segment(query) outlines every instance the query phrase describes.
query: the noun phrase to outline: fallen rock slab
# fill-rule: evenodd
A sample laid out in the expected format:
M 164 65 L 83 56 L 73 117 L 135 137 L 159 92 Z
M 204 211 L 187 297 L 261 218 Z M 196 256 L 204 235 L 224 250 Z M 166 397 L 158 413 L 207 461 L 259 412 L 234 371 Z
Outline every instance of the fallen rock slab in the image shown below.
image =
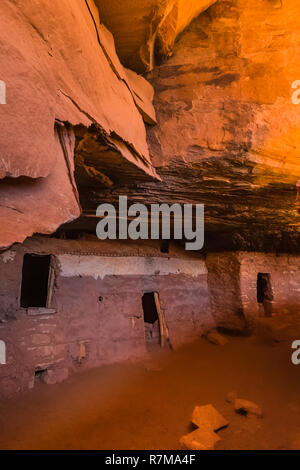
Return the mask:
M 238 413 L 242 414 L 255 416 L 261 418 L 263 417 L 263 413 L 261 408 L 255 403 L 244 399 L 237 398 L 234 402 L 235 411 Z
M 210 430 L 202 427 L 186 435 L 181 437 L 180 444 L 185 448 L 191 450 L 213 450 L 217 442 L 221 440 L 217 434 Z
M 226 345 L 228 342 L 227 338 L 218 332 L 216 331 L 211 331 L 213 332 L 209 332 L 206 336 L 206 339 L 213 344 L 217 345 L 222 346 Z
M 192 423 L 200 428 L 203 428 L 210 431 L 216 431 L 227 426 L 228 426 L 229 422 L 210 404 L 202 406 L 196 406 L 193 411 L 192 416 Z

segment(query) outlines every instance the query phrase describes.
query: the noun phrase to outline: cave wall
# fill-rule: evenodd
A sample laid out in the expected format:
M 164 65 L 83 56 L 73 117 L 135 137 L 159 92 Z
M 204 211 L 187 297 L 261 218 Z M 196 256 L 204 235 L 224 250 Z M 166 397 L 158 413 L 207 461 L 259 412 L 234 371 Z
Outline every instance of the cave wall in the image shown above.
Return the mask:
M 188 165 L 208 158 L 221 160 L 232 154 L 243 163 L 245 159 L 255 164 L 256 183 L 267 184 L 271 178 L 285 179 L 296 183 L 295 177 L 299 174 L 298 151 L 300 118 L 298 108 L 292 102 L 292 84 L 300 74 L 300 65 L 296 59 L 300 46 L 298 2 L 294 1 L 280 3 L 270 0 L 261 0 L 257 9 L 257 0 L 220 0 L 198 17 L 181 36 L 176 44 L 172 57 L 154 70 L 150 77 L 155 89 L 155 104 L 158 116 L 158 126 L 148 131 L 152 155 L 157 166 L 165 166 L 179 159 Z M 221 181 L 222 175 L 216 173 L 215 177 Z M 172 135 L 172 140 L 166 137 Z
M 298 246 L 300 217 L 296 205 L 296 183 L 300 178 L 299 160 L 300 122 L 298 107 L 292 103 L 292 84 L 300 75 L 299 55 L 300 27 L 297 1 L 260 0 L 258 8 L 256 0 L 147 1 L 137 2 L 105 2 L 101 0 L 54 0 L 39 7 L 35 0 L 3 0 L 0 6 L 1 80 L 6 83 L 7 104 L 0 106 L 2 132 L 0 136 L 0 221 L 3 227 L 0 234 L 0 247 L 4 248 L 34 233 L 52 233 L 61 224 L 78 218 L 82 210 L 93 214 L 99 202 L 111 200 L 120 192 L 140 202 L 197 202 L 206 204 L 206 231 L 209 239 L 214 240 L 220 234 L 224 235 L 224 244 L 211 243 L 209 250 L 237 250 L 264 251 L 269 244 L 273 250 L 292 251 Z M 155 88 L 155 111 L 152 105 L 153 89 L 145 79 L 122 65 L 115 50 L 114 39 L 102 22 L 103 18 L 113 29 L 123 60 L 131 56 L 134 63 L 142 43 L 150 45 L 151 29 L 156 38 L 155 47 L 162 48 L 163 63 L 158 62 L 147 76 Z M 83 173 L 84 193 L 80 200 L 73 177 L 73 153 L 79 150 L 77 163 Z M 146 131 L 143 120 L 153 124 L 157 121 L 158 125 Z M 187 23 L 203 11 L 187 29 Z
M 64 379 L 72 372 L 113 362 L 141 358 L 145 356 L 145 332 L 142 305 L 143 292 L 158 292 L 169 330 L 172 346 L 177 347 L 197 337 L 215 325 L 211 312 L 207 281 L 207 271 L 204 259 L 198 256 L 193 258 L 184 254 L 173 256 L 160 254 L 159 245 L 148 253 L 140 247 L 133 247 L 129 256 L 110 246 L 109 251 L 99 242 L 90 243 L 51 239 L 40 242 L 33 239 L 22 245 L 16 246 L 0 255 L 0 339 L 7 343 L 7 365 L 0 366 L 0 395 L 6 396 L 34 386 L 34 374 L 37 369 L 48 370 L 43 379 L 48 383 L 54 383 Z M 38 309 L 30 309 L 30 316 L 20 305 L 20 291 L 24 253 L 34 253 L 53 254 L 55 281 L 51 306 L 55 312 L 47 310 L 38 316 Z
M 155 113 L 151 101 L 153 92 L 150 84 L 133 72 L 127 71 L 121 64 L 115 51 L 113 37 L 103 25 L 93 0 L 55 0 L 39 2 L 35 0 L 1 0 L 0 5 L 0 78 L 6 87 L 6 103 L 0 106 L 1 133 L 0 138 L 0 223 L 2 227 L 0 234 L 0 247 L 5 248 L 16 241 L 20 242 L 34 233 L 52 233 L 60 224 L 77 219 L 81 211 L 76 186 L 73 181 L 74 165 L 75 127 L 80 126 L 87 131 L 90 127 L 94 128 L 96 136 L 126 164 L 126 161 L 150 177 L 155 177 L 155 171 L 151 165 L 143 120 L 155 122 Z
M 152 159 L 165 185 L 156 189 L 150 184 L 150 197 L 172 201 L 199 201 L 206 204 L 206 228 L 208 236 L 223 234 L 229 249 L 235 245 L 237 250 L 260 251 L 259 242 L 270 233 L 278 238 L 278 233 L 289 231 L 299 238 L 299 215 L 295 209 L 296 183 L 300 175 L 299 156 L 300 134 L 300 108 L 292 103 L 292 84 L 300 75 L 300 65 L 296 58 L 299 54 L 300 40 L 299 6 L 297 1 L 257 0 L 220 0 L 199 16 L 182 34 L 175 45 L 172 57 L 153 70 L 148 76 L 155 89 L 155 106 L 157 113 L 158 126 L 148 130 L 148 140 Z M 264 245 L 263 249 L 273 245 L 270 238 Z M 256 230 L 260 230 L 260 237 L 252 237 Z

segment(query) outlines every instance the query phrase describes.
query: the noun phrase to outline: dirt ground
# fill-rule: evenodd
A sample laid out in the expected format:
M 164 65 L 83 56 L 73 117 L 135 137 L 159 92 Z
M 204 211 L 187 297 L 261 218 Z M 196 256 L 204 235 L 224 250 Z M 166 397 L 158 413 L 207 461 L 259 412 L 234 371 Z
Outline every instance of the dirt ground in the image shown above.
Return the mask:
M 75 375 L 62 384 L 50 386 L 38 382 L 32 391 L 0 404 L 0 449 L 74 449 L 137 450 L 141 449 L 158 450 L 178 450 L 180 437 L 192 430 L 190 418 L 194 406 L 211 403 L 230 421 L 229 427 L 218 432 L 222 440 L 218 445 L 217 449 L 279 449 L 300 448 L 300 367 L 291 364 L 291 341 L 274 346 L 263 344 L 255 337 L 246 338 L 230 337 L 226 346 L 216 346 L 203 339 L 178 350 L 158 355 L 151 363 L 159 366 L 161 370 L 147 370 L 144 363 L 128 363 L 102 367 Z M 226 402 L 226 394 L 235 389 L 240 397 L 254 401 L 263 408 L 264 418 L 248 418 L 235 413 L 232 405 Z

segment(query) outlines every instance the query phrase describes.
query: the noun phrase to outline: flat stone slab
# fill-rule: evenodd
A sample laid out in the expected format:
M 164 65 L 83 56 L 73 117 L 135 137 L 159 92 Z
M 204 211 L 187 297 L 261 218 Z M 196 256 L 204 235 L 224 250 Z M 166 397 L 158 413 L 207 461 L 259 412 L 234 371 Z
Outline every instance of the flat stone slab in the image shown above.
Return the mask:
M 234 407 L 236 412 L 242 414 L 255 416 L 261 418 L 263 417 L 263 413 L 261 408 L 256 403 L 243 399 L 238 398 L 234 400 Z
M 217 345 L 222 346 L 226 345 L 228 343 L 228 339 L 225 336 L 214 330 L 214 331 L 209 332 L 206 336 L 206 339 L 213 344 Z
M 204 428 L 200 428 L 186 435 L 181 437 L 180 444 L 185 448 L 191 450 L 213 450 L 217 442 L 221 440 L 217 434 L 212 431 Z
M 228 426 L 229 422 L 210 404 L 202 406 L 196 406 L 193 411 L 191 420 L 193 424 L 199 427 L 213 432 L 225 427 Z

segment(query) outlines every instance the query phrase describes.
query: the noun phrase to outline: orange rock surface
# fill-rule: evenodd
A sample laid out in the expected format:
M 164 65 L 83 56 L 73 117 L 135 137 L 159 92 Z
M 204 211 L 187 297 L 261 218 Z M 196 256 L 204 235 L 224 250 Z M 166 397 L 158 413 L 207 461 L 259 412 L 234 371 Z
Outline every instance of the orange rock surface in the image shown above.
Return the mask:
M 300 79 L 300 25 L 298 1 L 270 0 L 142 0 L 138 2 L 130 0 L 105 2 L 101 0 L 55 0 L 42 4 L 34 0 L 2 0 L 0 7 L 1 76 L 7 87 L 7 104 L 0 105 L 1 131 L 0 138 L 0 222 L 3 228 L 0 239 L 1 248 L 34 233 L 51 233 L 63 223 L 78 218 L 82 210 L 91 214 L 102 200 L 113 202 L 118 195 L 128 193 L 131 199 L 146 202 L 200 202 L 206 204 L 206 227 L 208 235 L 224 233 L 233 241 L 230 248 L 263 249 L 258 234 L 275 237 L 281 249 L 297 245 L 300 224 L 296 184 L 300 179 L 300 107 L 292 102 L 293 83 Z M 136 72 L 152 71 L 146 76 L 153 86 Z
M 3 0 L 0 5 L 0 39 L 1 47 L 0 60 L 1 80 L 6 83 L 7 103 L 0 106 L 1 131 L 0 138 L 0 176 L 2 180 L 0 188 L 0 223 L 2 227 L 0 246 L 6 246 L 15 241 L 23 241 L 25 237 L 35 232 L 52 233 L 60 224 L 80 216 L 80 209 L 73 188 L 72 176 L 74 163 L 72 154 L 66 152 L 65 146 L 74 147 L 75 143 L 69 130 L 70 136 L 65 144 L 58 138 L 55 123 L 96 127 L 109 146 L 144 172 L 155 177 L 155 171 L 150 162 L 143 119 L 155 121 L 155 113 L 151 104 L 151 86 L 141 76 L 138 81 L 131 73 L 129 77 L 115 53 L 113 39 L 107 29 L 100 24 L 97 10 L 92 1 L 55 0 L 43 2 L 20 0 L 15 1 Z M 64 156 L 67 153 L 71 162 L 66 162 Z
M 116 41 L 116 45 L 119 56 L 124 64 L 139 72 L 153 69 L 156 61 L 155 54 L 165 58 L 171 55 L 176 38 L 191 23 L 190 22 L 218 0 L 143 0 L 139 1 L 131 0 L 112 0 L 108 2 L 105 0 L 94 0 L 101 13 L 103 21 L 113 33 Z

